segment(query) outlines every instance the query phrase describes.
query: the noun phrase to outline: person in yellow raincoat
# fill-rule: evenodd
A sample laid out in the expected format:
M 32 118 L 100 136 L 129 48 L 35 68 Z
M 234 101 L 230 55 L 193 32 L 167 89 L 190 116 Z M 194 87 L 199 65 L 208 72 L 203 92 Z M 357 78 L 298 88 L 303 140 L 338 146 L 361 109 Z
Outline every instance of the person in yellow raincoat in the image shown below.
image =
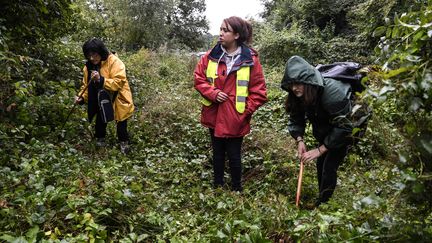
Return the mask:
M 87 114 L 90 123 L 95 115 L 96 117 L 95 130 L 96 146 L 105 146 L 105 140 L 107 123 L 104 122 L 101 116 L 100 108 L 98 102 L 98 92 L 104 88 L 110 94 L 114 113 L 114 119 L 117 124 L 117 136 L 120 143 L 120 148 L 123 153 L 129 152 L 129 136 L 127 130 L 127 119 L 132 116 L 134 109 L 132 95 L 128 81 L 126 77 L 126 71 L 124 63 L 113 53 L 111 53 L 100 39 L 92 38 L 84 43 L 83 48 L 83 53 L 87 61 L 83 69 L 83 78 L 80 93 L 83 96 L 75 98 L 75 102 L 80 104 L 87 103 L 88 107 Z

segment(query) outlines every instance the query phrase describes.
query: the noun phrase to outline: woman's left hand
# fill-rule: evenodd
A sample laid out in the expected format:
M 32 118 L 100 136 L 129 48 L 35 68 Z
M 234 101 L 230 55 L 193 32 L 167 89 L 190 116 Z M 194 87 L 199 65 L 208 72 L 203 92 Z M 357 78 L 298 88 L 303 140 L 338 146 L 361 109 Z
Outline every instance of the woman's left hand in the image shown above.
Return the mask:
M 221 103 L 227 100 L 229 97 L 227 94 L 221 91 L 217 94 L 216 99 L 216 101 L 220 103 Z

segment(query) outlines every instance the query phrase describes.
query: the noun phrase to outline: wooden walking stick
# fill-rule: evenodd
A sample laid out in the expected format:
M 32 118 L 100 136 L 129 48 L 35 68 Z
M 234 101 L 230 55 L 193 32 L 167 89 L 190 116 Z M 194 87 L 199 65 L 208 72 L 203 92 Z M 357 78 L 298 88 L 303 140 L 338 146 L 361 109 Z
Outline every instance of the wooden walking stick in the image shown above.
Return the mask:
M 296 206 L 299 207 L 300 197 L 301 193 L 301 189 L 303 173 L 304 165 L 303 161 L 300 161 L 300 167 L 298 180 L 296 196 Z

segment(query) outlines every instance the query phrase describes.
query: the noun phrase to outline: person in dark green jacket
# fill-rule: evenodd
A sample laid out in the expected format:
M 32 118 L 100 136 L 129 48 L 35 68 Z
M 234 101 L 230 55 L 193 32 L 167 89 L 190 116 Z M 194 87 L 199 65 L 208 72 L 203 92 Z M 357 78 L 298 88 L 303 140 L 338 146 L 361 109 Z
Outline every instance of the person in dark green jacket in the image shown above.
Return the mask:
M 337 170 L 347 154 L 347 149 L 352 141 L 352 133 L 353 127 L 352 123 L 348 117 L 351 111 L 351 85 L 332 79 L 322 77 L 319 71 L 302 58 L 298 56 L 293 56 L 287 62 L 283 78 L 281 88 L 289 92 L 286 102 L 286 109 L 289 115 L 288 129 L 291 135 L 296 141 L 298 145 L 297 154 L 301 161 L 306 162 L 317 159 L 317 171 L 319 191 L 319 196 L 315 204 L 315 206 L 328 201 L 332 195 L 336 186 L 337 178 Z M 304 142 L 305 129 L 307 121 L 311 123 L 313 134 L 318 143 L 318 147 L 308 150 Z

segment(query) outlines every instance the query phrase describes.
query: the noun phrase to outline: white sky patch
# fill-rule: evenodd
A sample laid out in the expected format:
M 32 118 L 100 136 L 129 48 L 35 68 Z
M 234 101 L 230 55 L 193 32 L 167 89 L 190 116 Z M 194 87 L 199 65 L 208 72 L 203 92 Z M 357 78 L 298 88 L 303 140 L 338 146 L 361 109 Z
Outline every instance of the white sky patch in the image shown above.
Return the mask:
M 259 13 L 263 12 L 264 8 L 260 1 L 261 0 L 205 0 L 206 4 L 206 11 L 205 13 L 209 22 L 209 33 L 213 35 L 218 35 L 220 26 L 223 20 L 231 16 L 237 16 L 245 19 L 248 18 L 259 19 Z

